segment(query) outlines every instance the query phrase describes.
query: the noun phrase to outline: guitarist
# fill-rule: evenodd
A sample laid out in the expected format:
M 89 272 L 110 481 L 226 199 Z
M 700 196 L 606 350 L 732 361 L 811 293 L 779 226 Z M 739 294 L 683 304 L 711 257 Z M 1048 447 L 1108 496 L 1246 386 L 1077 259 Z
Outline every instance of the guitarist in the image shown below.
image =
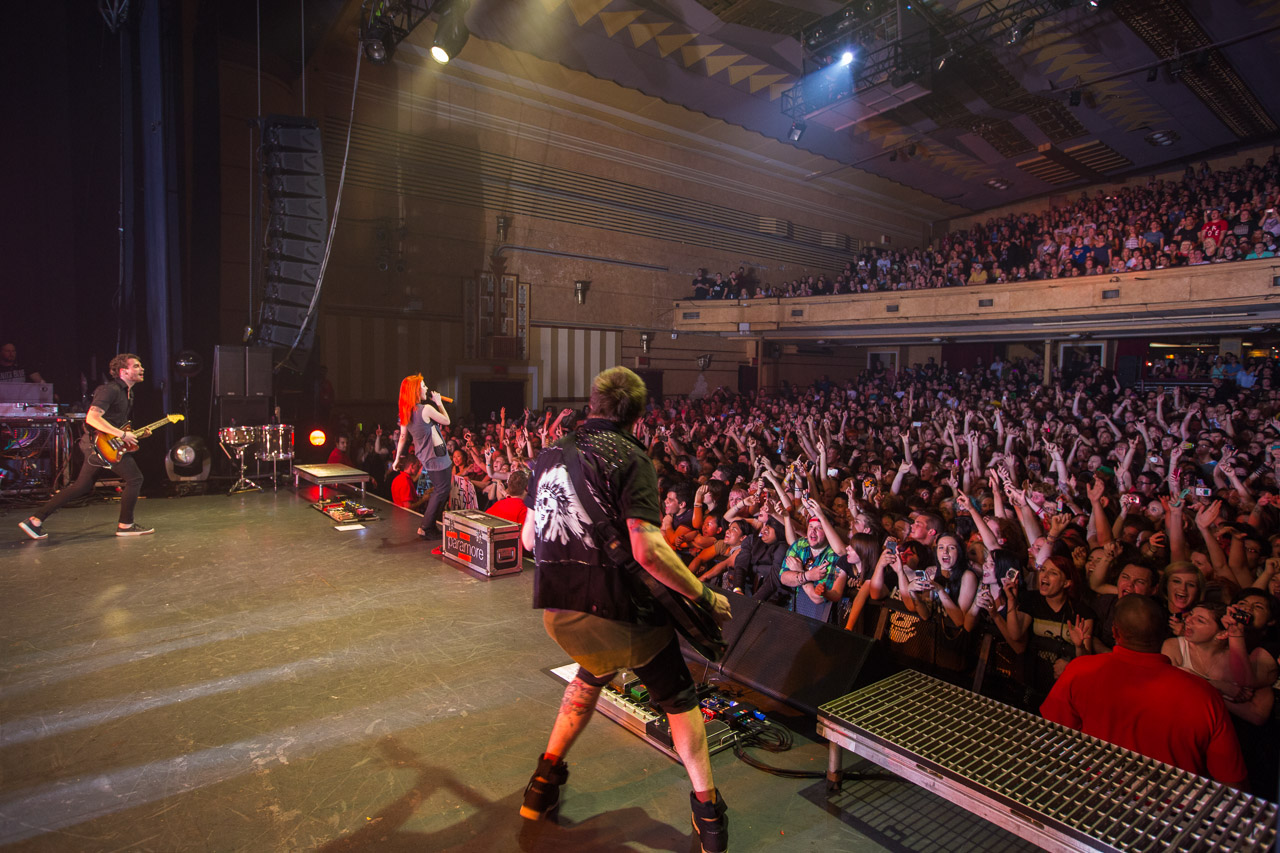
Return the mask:
M 144 379 L 144 368 L 139 358 L 132 353 L 122 353 L 113 358 L 108 367 L 111 379 L 96 389 L 85 420 L 86 430 L 80 444 L 85 453 L 85 461 L 75 482 L 55 495 L 19 526 L 32 539 L 45 539 L 49 535 L 43 529 L 43 521 L 64 505 L 82 498 L 91 492 L 95 480 L 106 468 L 94 447 L 98 432 L 123 439 L 127 449 L 132 450 L 143 436 L 125 429 L 130 419 L 133 401 L 132 387 Z M 123 479 L 125 486 L 121 497 L 117 536 L 125 537 L 151 534 L 155 530 L 137 525 L 134 521 L 133 514 L 143 481 L 143 475 L 131 455 L 125 453 L 111 468 Z
M 666 541 L 661 530 L 662 508 L 653 464 L 630 430 L 644 411 L 647 393 L 641 377 L 622 366 L 603 371 L 593 381 L 589 417 L 573 436 L 546 448 L 535 461 L 525 504 L 530 508 L 522 529 L 522 544 L 535 558 L 534 607 L 544 609 L 543 620 L 548 634 L 580 665 L 576 676 L 565 691 L 547 746 L 526 789 L 520 815 L 533 821 L 545 818 L 558 807 L 560 789 L 569 775 L 563 758 L 590 719 L 601 690 L 621 667 L 631 668 L 647 687 L 652 702 L 667 713 L 673 741 L 692 782 L 691 804 L 694 825 L 704 851 L 727 851 L 726 805 L 714 787 L 706 735 L 694 683 L 674 632 L 648 591 L 631 582 L 628 570 L 608 559 L 584 501 L 595 501 L 597 517 L 605 515 L 640 568 L 673 592 L 697 602 L 719 622 L 731 617 L 728 600 L 694 577 Z

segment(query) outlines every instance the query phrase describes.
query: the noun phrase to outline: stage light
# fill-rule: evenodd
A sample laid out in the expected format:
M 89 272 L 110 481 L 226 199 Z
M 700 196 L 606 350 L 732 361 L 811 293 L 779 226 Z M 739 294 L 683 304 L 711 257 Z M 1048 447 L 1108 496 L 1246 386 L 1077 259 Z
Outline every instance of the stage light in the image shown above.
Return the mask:
M 361 45 L 365 58 L 375 64 L 384 64 L 388 62 L 394 50 L 392 23 L 390 19 L 378 13 L 373 13 L 361 33 Z
M 1011 46 L 1018 44 L 1026 40 L 1034 29 L 1035 23 L 1032 19 L 1023 18 L 1015 22 L 1010 28 L 1007 39 L 1007 44 Z
M 805 122 L 800 120 L 795 120 L 792 124 L 788 134 L 789 141 L 794 142 L 798 142 L 801 138 L 808 127 Z
M 324 430 L 320 429 L 314 429 L 309 434 L 308 439 L 311 445 L 315 447 L 323 446 L 327 441 L 327 436 Z
M 369 61 L 375 64 L 385 64 L 388 58 L 389 53 L 385 41 L 381 39 L 369 38 L 362 42 L 365 56 Z
M 847 66 L 852 64 L 854 56 L 852 51 L 846 50 L 840 55 L 840 66 Z
M 1069 105 L 1072 107 L 1076 107 L 1080 106 L 1082 98 L 1082 91 L 1079 89 L 1073 89 L 1069 91 Z
M 585 304 L 585 298 L 591 284 L 591 280 L 578 280 L 574 282 L 574 293 L 577 304 L 581 305 Z
M 452 2 L 440 17 L 430 54 L 438 63 L 445 64 L 458 55 L 467 41 L 470 34 L 464 20 L 468 5 L 463 2 Z
M 174 482 L 207 480 L 211 469 L 211 456 L 203 439 L 197 436 L 186 436 L 181 439 L 170 449 L 165 459 L 165 468 L 169 479 Z
M 1156 82 L 1158 78 L 1159 68 L 1157 67 L 1153 67 L 1148 70 L 1146 78 L 1147 83 L 1152 83 Z

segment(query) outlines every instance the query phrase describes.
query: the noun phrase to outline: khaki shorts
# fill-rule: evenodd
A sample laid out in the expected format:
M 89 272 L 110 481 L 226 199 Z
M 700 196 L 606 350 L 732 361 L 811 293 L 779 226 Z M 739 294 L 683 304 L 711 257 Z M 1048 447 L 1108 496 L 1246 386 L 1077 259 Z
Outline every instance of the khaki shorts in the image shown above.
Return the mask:
M 543 614 L 544 626 L 549 636 L 582 667 L 592 674 L 605 675 L 622 668 L 634 669 L 650 662 L 672 639 L 675 630 L 669 625 L 651 626 L 606 619 L 577 611 L 547 609 Z

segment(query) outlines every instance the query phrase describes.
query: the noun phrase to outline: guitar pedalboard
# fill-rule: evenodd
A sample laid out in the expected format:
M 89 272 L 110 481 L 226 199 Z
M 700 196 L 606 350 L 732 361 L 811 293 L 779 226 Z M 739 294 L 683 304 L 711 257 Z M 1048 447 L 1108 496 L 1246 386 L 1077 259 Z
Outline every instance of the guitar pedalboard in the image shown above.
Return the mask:
M 674 748 L 666 714 L 650 703 L 648 692 L 638 678 L 630 671 L 622 670 L 601 692 L 596 709 L 678 763 L 680 759 Z M 739 701 L 711 685 L 700 685 L 698 692 L 707 735 L 709 751 L 713 755 L 732 747 L 740 741 L 766 728 L 769 724 L 764 713 L 749 703 Z M 549 670 L 553 676 L 567 683 L 573 679 L 578 669 L 577 664 L 572 663 Z
M 313 508 L 323 513 L 336 522 L 343 523 L 379 520 L 375 510 L 353 501 L 345 500 L 321 501 L 312 504 Z

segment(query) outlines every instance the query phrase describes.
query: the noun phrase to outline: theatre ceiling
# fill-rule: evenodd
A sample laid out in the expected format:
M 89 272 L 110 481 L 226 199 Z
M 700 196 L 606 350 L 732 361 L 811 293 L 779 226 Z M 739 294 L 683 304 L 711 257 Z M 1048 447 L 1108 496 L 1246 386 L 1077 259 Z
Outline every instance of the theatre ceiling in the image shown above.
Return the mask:
M 785 157 L 815 180 L 854 180 L 871 175 L 936 200 L 939 210 L 978 211 L 1118 178 L 1280 137 L 1280 93 L 1275 57 L 1280 51 L 1280 0 L 958 0 L 591 0 L 472 0 L 465 19 L 474 39 L 482 39 L 684 109 L 661 114 L 671 132 L 687 136 L 707 120 L 734 129 L 744 150 L 759 150 L 760 138 L 795 149 Z M 362 13 L 357 0 L 308 0 L 308 44 L 350 36 Z M 282 58 L 297 57 L 297 30 L 284 17 L 265 44 Z M 436 23 L 430 18 L 408 36 L 408 43 L 429 46 Z M 840 64 L 846 49 L 853 62 Z

